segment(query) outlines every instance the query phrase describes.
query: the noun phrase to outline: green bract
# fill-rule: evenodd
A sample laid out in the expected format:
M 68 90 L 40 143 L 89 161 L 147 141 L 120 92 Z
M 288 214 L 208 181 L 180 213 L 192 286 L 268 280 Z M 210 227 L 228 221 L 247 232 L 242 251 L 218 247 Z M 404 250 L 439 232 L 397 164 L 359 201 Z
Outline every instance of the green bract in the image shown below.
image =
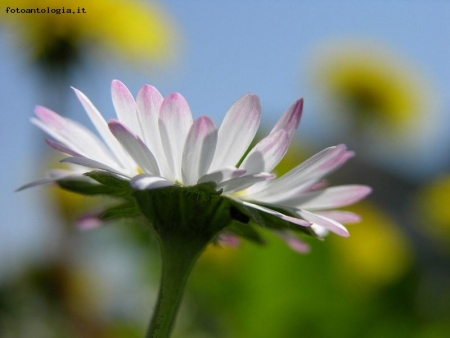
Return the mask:
M 130 185 L 129 181 L 109 172 L 97 170 L 83 174 L 91 179 L 86 181 L 66 179 L 59 180 L 58 184 L 64 189 L 86 195 L 107 195 L 115 198 L 120 202 L 109 207 L 100 216 L 102 220 L 107 220 L 119 218 L 144 217 L 145 221 L 159 237 L 176 236 L 188 240 L 201 239 L 208 242 L 216 239 L 220 232 L 224 231 L 235 234 L 256 243 L 263 244 L 264 240 L 255 228 L 255 225 L 276 230 L 290 229 L 315 236 L 308 228 L 298 226 L 274 216 L 247 207 L 222 194 L 217 190 L 214 182 L 203 183 L 190 187 L 172 186 L 149 190 L 134 190 Z

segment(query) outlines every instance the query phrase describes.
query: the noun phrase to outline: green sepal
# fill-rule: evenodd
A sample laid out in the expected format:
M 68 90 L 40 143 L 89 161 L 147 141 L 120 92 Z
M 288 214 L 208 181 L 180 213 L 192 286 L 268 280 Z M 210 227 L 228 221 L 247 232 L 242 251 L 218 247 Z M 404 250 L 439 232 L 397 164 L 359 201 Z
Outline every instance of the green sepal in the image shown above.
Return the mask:
M 64 178 L 57 181 L 57 184 L 62 188 L 69 191 L 85 195 L 108 195 L 118 197 L 130 197 L 133 191 L 128 180 L 120 178 L 116 175 L 105 171 L 96 170 L 83 174 L 93 180 L 83 179 Z
M 292 223 L 270 214 L 263 212 L 258 213 L 263 219 L 264 223 L 264 227 L 275 230 L 285 230 L 287 229 L 313 236 L 314 238 L 318 236 L 308 227 L 303 226 Z M 271 206 L 270 208 L 274 210 L 282 213 L 289 216 L 298 217 L 285 210 L 278 209 Z
M 114 189 L 116 193 L 114 194 L 117 196 L 128 196 L 132 194 L 133 190 L 130 184 L 129 180 L 125 179 L 126 178 L 121 178 L 114 174 L 109 172 L 99 170 L 95 170 L 84 174 L 84 175 L 89 177 L 96 181 L 102 185 Z
M 289 229 L 298 232 L 300 232 L 316 237 L 318 236 L 308 227 L 304 227 L 290 222 L 265 212 L 260 211 L 244 205 L 231 199 L 230 198 L 230 203 L 237 209 L 242 213 L 246 215 L 255 223 L 264 228 L 276 230 L 282 230 Z M 274 210 L 290 216 L 296 217 L 296 216 L 285 210 L 278 209 L 271 206 L 269 207 Z
M 229 200 L 221 196 L 221 192 L 216 191 L 215 184 L 208 182 L 189 187 L 172 186 L 150 190 L 134 191 L 133 195 L 137 202 L 142 213 L 148 220 L 160 237 L 178 237 L 187 240 L 192 240 L 196 238 L 209 241 L 213 239 L 224 228 L 229 225 L 232 220 L 230 216 L 230 205 Z
M 124 203 L 114 206 L 110 207 L 101 214 L 100 218 L 104 221 L 119 218 L 133 218 L 138 217 L 142 215 L 140 210 L 137 204 L 131 198 Z
M 261 226 L 265 225 L 264 221 L 257 210 L 248 207 L 232 199 L 229 199 L 231 205 L 237 209 L 240 212 L 244 214 L 252 221 L 256 223 Z
M 69 191 L 85 195 L 116 195 L 119 193 L 118 189 L 91 182 L 73 179 L 62 179 L 57 181 L 57 184 L 62 188 Z
M 130 181 L 124 178 L 121 178 L 114 174 L 100 170 L 96 170 L 83 174 L 86 178 L 79 179 L 67 178 L 56 181 L 61 188 L 83 195 L 108 195 L 118 197 L 130 197 L 133 191 L 130 185 Z
M 235 221 L 234 221 L 224 230 L 227 230 L 241 237 L 254 243 L 262 245 L 266 244 L 266 240 L 261 236 L 255 228 L 253 224 L 249 223 L 250 224 L 245 224 Z

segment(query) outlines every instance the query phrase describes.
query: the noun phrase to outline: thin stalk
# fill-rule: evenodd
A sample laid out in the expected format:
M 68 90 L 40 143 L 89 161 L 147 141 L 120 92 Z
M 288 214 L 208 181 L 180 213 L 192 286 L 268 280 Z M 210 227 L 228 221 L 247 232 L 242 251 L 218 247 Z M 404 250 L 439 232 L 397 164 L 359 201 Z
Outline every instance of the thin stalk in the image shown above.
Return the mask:
M 174 326 L 177 314 L 188 278 L 194 264 L 206 245 L 208 243 L 193 243 L 189 241 L 169 239 L 170 240 L 164 240 L 160 238 L 160 244 L 162 255 L 162 275 L 158 298 L 154 313 L 145 338 L 165 338 L 169 337 Z

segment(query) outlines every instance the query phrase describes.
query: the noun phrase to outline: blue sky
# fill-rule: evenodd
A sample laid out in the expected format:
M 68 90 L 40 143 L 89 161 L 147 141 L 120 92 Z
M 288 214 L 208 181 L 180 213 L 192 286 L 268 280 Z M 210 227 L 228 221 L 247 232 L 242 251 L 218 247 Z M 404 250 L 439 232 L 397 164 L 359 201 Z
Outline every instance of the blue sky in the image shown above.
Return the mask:
M 186 97 L 195 116 L 211 115 L 218 124 L 226 111 L 234 101 L 247 92 L 254 92 L 260 96 L 263 107 L 263 123 L 269 127 L 285 109 L 300 96 L 305 97 L 306 107 L 300 131 L 302 139 L 322 147 L 329 139 L 331 117 L 319 109 L 317 94 L 313 93 L 307 75 L 315 50 L 324 44 L 338 40 L 358 39 L 382 43 L 409 59 L 430 79 L 442 104 L 440 109 L 430 116 L 430 123 L 436 123 L 437 128 L 417 154 L 404 163 L 421 161 L 427 173 L 441 172 L 446 168 L 439 159 L 448 154 L 450 129 L 449 113 L 450 65 L 450 2 L 446 1 L 208 1 L 182 1 L 168 0 L 161 4 L 178 25 L 182 39 L 177 63 L 164 70 L 156 70 L 150 66 L 137 69 L 121 61 L 91 57 L 85 69 L 76 72 L 71 84 L 85 92 L 107 117 L 113 116 L 109 90 L 111 79 L 120 78 L 135 94 L 144 83 L 155 85 L 164 95 L 177 90 Z M 28 122 L 36 104 L 45 104 L 47 99 L 37 75 L 27 64 L 23 50 L 14 47 L 12 33 L 0 29 L 0 75 L 0 104 L 2 120 L 0 138 L 2 149 L 0 208 L 0 238 L 11 245 L 0 245 L 0 270 L 10 266 L 20 251 L 14 248 L 20 246 L 30 252 L 39 252 L 39 247 L 51 242 L 54 221 L 46 216 L 46 206 L 40 201 L 45 187 L 16 194 L 12 191 L 23 183 L 42 176 L 42 169 L 39 159 L 44 153 L 35 143 L 41 142 L 43 135 Z M 67 87 L 67 107 L 71 117 L 83 123 L 87 121 L 71 90 Z

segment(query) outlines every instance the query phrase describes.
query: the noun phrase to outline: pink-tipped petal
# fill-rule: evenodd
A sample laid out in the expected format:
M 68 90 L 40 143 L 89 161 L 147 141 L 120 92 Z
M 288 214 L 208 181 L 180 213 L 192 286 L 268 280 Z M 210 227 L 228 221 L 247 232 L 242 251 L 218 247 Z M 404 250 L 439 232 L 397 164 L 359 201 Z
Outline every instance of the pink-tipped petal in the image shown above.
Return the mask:
M 106 171 L 117 174 L 121 176 L 127 176 L 127 173 L 124 172 L 111 167 L 105 164 L 88 158 L 82 157 L 69 157 L 59 161 L 62 163 L 70 163 L 80 165 L 88 168 L 105 170 Z
M 77 89 L 72 87 L 77 97 L 84 108 L 88 116 L 95 127 L 105 142 L 114 154 L 116 159 L 125 167 L 131 164 L 129 157 L 127 156 L 117 140 L 111 134 L 108 128 L 108 126 L 104 118 L 93 104 L 86 95 Z
M 337 145 L 339 146 L 330 147 L 323 150 L 310 158 L 283 176 L 273 182 L 255 196 L 259 200 L 265 200 L 265 198 L 276 199 L 281 200 L 296 195 L 297 191 L 296 190 L 294 195 L 293 187 L 301 186 L 310 182 L 316 182 L 336 168 L 336 164 L 342 164 L 340 158 L 346 154 L 346 149 L 345 145 Z
M 305 181 L 313 177 L 322 177 L 328 174 L 330 170 L 334 168 L 334 163 L 336 163 L 346 151 L 346 146 L 343 144 L 341 144 L 336 146 L 330 147 L 323 150 L 310 158 L 283 176 L 285 180 Z
M 251 150 L 242 163 L 241 167 L 247 169 L 248 173 L 259 172 L 271 172 L 285 155 L 289 147 L 294 134 L 299 125 L 300 119 L 302 115 L 303 105 L 303 99 L 300 99 L 293 104 L 285 113 L 278 122 L 267 137 L 262 140 Z
M 86 157 L 95 158 L 110 165 L 115 162 L 111 154 L 98 137 L 85 127 L 70 119 L 61 116 L 49 109 L 38 105 L 35 110 L 36 114 L 40 119 L 32 119 L 31 122 L 40 128 L 51 136 L 57 141 L 74 151 Z
M 289 108 L 283 115 L 274 127 L 270 133 L 274 133 L 280 130 L 284 130 L 288 133 L 291 138 L 295 132 L 298 128 L 302 114 L 303 110 L 303 99 L 299 99 L 291 106 Z
M 116 111 L 117 116 L 119 120 L 132 130 L 131 131 L 137 135 L 142 138 L 142 134 L 141 127 L 137 115 L 137 110 L 136 103 L 133 96 L 127 87 L 123 83 L 118 80 L 113 80 L 111 85 L 112 97 L 113 104 Z
M 193 123 L 191 112 L 187 102 L 182 95 L 175 93 L 165 98 L 161 106 L 159 118 L 159 129 L 163 148 L 167 161 L 172 173 L 172 179 L 175 180 L 182 181 L 181 169 L 182 157 L 185 144 L 186 138 Z
M 156 148 L 160 144 L 158 127 L 159 112 L 163 101 L 163 97 L 155 87 L 149 85 L 145 85 L 140 90 L 137 96 L 136 103 L 138 115 L 143 132 L 144 139 L 148 144 L 150 149 Z
M 103 221 L 100 219 L 100 215 L 97 213 L 90 213 L 82 216 L 77 220 L 77 226 L 79 230 L 83 231 L 87 231 L 92 230 L 98 228 L 103 225 Z
M 182 172 L 183 184 L 189 186 L 197 184 L 197 182 L 208 170 L 214 156 L 217 140 L 217 129 L 213 121 L 209 118 L 203 115 L 194 122 L 187 136 L 182 159 Z
M 118 121 L 114 120 L 108 124 L 112 134 L 113 134 L 140 168 L 146 172 L 156 175 L 160 175 L 158 164 L 155 158 L 147 146 L 143 143 L 139 137 L 135 135 L 130 131 L 122 124 Z
M 50 184 L 48 183 L 53 183 L 59 179 L 60 178 L 53 177 L 51 178 L 44 178 L 36 180 L 21 186 L 17 189 L 15 191 L 17 192 L 30 188 L 41 185 Z
M 41 185 L 53 183 L 57 181 L 62 179 L 69 178 L 76 180 L 84 181 L 88 181 L 91 180 L 87 177 L 75 172 L 68 170 L 51 170 L 49 173 L 50 177 L 43 178 L 29 183 L 22 186 L 15 190 L 17 191 L 15 192 L 27 189 L 33 187 Z
M 140 121 L 144 138 L 143 140 L 158 161 L 159 168 L 162 176 L 171 171 L 167 168 L 167 164 L 162 146 L 158 123 L 160 109 L 164 98 L 156 88 L 149 85 L 145 85 L 140 90 L 137 96 L 136 102 L 138 113 L 138 117 Z
M 271 194 L 267 192 L 271 190 L 271 185 L 276 182 L 267 181 L 266 186 L 260 187 L 256 185 L 249 188 L 244 199 L 257 201 L 266 204 L 278 205 L 283 206 L 292 206 L 293 202 L 292 201 L 300 198 L 302 202 L 305 199 L 301 198 L 313 188 L 317 183 L 315 178 L 309 180 L 290 187 L 285 190 L 279 190 Z
M 242 176 L 246 174 L 246 170 L 233 167 L 228 167 L 230 168 L 225 168 L 221 170 L 209 173 L 209 174 L 204 175 L 199 179 L 197 183 L 201 184 L 199 183 L 213 182 L 217 184 Z
M 328 188 L 322 191 L 314 192 L 305 194 L 296 199 L 284 202 L 285 205 L 311 210 L 332 209 L 349 205 L 357 202 L 370 194 L 372 190 L 370 187 L 361 185 L 345 185 L 341 186 L 337 186 Z
M 282 238 L 291 249 L 299 253 L 306 253 L 310 252 L 310 246 L 293 233 L 290 231 L 277 231 L 276 234 Z
M 329 218 L 334 220 L 340 223 L 345 224 L 359 223 L 361 220 L 361 216 L 357 214 L 348 211 L 336 210 L 330 210 L 328 211 L 314 211 L 315 214 Z
M 130 184 L 134 189 L 139 190 L 149 190 L 161 188 L 170 186 L 174 186 L 175 184 L 161 177 L 156 176 L 148 174 L 142 174 L 136 176 L 131 179 Z
M 302 219 L 286 215 L 271 209 L 252 203 L 243 201 L 240 202 L 247 206 L 267 213 L 292 223 L 295 224 L 305 227 L 307 227 L 311 226 L 311 223 Z
M 341 224 L 332 219 L 307 211 L 302 209 L 298 211 L 298 214 L 306 220 L 323 227 L 343 237 L 349 237 L 350 235 L 347 229 Z
M 227 113 L 219 129 L 216 153 L 210 168 L 212 172 L 228 166 L 236 166 L 238 162 L 248 148 L 256 133 L 260 123 L 261 113 L 261 107 L 259 99 L 255 94 L 247 94 L 238 100 L 230 109 Z
M 61 143 L 54 141 L 50 139 L 45 139 L 44 141 L 50 146 L 56 150 L 69 155 L 76 156 L 81 156 L 80 154 Z
M 240 167 L 247 170 L 247 173 L 271 172 L 281 160 L 284 156 L 289 148 L 290 140 L 289 134 L 284 130 L 279 130 L 270 134 L 259 142 L 249 153 L 245 158 Z
M 306 243 L 297 238 L 295 238 L 289 237 L 291 238 L 286 238 L 285 240 L 288 246 L 293 250 L 299 253 L 309 253 L 310 251 L 310 246 Z
M 243 190 L 251 186 L 256 183 L 267 180 L 275 179 L 275 175 L 271 173 L 258 173 L 256 174 L 252 174 L 240 176 L 221 183 L 217 185 L 217 189 L 223 189 L 223 193 L 229 194 Z

